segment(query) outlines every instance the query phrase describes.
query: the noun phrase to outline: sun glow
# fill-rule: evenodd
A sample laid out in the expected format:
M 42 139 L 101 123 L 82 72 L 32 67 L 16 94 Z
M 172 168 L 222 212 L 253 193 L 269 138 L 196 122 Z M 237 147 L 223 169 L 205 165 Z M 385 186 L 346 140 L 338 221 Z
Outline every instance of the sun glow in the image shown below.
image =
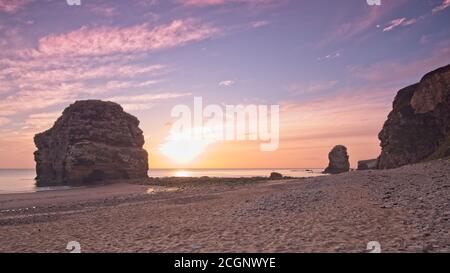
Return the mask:
M 181 170 L 177 171 L 176 171 L 174 176 L 177 177 L 190 177 L 191 175 L 192 174 L 188 171 Z
M 185 164 L 191 162 L 200 155 L 205 152 L 206 148 L 211 144 L 215 142 L 214 140 L 206 138 L 206 139 L 201 137 L 203 133 L 206 129 L 203 127 L 201 128 L 194 128 L 190 130 L 185 130 L 182 132 L 171 132 L 165 143 L 162 144 L 159 148 L 161 153 L 175 162 L 182 164 Z

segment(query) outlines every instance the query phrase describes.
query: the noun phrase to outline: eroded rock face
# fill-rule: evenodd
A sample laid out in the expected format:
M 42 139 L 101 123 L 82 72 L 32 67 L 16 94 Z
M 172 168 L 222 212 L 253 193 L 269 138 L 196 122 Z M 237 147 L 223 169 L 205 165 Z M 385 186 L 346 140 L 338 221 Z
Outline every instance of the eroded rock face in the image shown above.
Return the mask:
M 328 158 L 329 156 L 329 166 L 325 169 L 324 173 L 335 174 L 346 172 L 348 172 L 350 169 L 349 157 L 347 152 L 347 148 L 345 146 L 341 145 L 336 145 L 330 152 Z
M 35 136 L 34 140 L 38 150 L 35 153 L 37 180 L 38 186 L 53 185 L 66 185 L 94 183 L 98 181 L 117 179 L 130 179 L 147 177 L 148 165 L 148 153 L 143 149 L 144 141 L 143 131 L 138 128 L 139 121 L 136 117 L 124 112 L 121 106 L 115 103 L 96 100 L 88 100 L 86 101 L 78 101 L 66 108 L 61 116 L 57 120 L 52 128 Z
M 394 100 L 392 112 L 389 114 L 388 119 L 379 135 L 381 142 L 382 152 L 378 160 L 378 168 L 383 169 L 395 168 L 408 164 L 416 163 L 428 159 L 435 159 L 443 157 L 450 156 L 450 64 L 429 73 L 418 83 L 400 90 Z

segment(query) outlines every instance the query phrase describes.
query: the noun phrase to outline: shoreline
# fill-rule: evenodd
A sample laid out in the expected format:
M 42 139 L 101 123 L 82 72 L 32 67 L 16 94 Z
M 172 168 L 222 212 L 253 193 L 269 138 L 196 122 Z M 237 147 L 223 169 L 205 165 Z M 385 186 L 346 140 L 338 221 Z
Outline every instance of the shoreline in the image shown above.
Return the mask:
M 205 184 L 179 181 L 163 185 L 156 183 L 145 185 L 123 183 L 75 189 L 69 191 L 0 195 L 0 233 L 3 239 L 0 248 L 0 252 L 66 252 L 65 247 L 68 241 L 79 241 L 84 252 L 258 252 L 366 252 L 366 244 L 371 241 L 379 241 L 384 252 L 450 252 L 450 242 L 450 159 L 407 166 L 395 170 L 360 171 L 337 175 L 298 179 L 255 181 L 251 183 L 215 183 Z
M 281 172 L 284 176 L 293 177 L 302 177 L 317 176 L 321 175 L 321 169 L 316 169 L 312 171 L 308 169 L 300 169 L 296 170 L 290 169 L 283 170 L 279 169 L 252 169 L 232 170 L 234 169 L 224 170 L 203 169 L 197 170 L 172 170 L 150 170 L 148 174 L 150 179 L 177 179 L 181 177 L 189 179 L 200 179 L 203 177 L 209 177 L 213 179 L 246 179 L 258 177 L 267 178 L 272 171 Z M 0 170 L 0 195 L 22 193 L 30 193 L 49 190 L 67 190 L 63 187 L 78 187 L 75 185 L 68 186 L 63 184 L 57 184 L 40 187 L 36 187 L 35 172 L 32 168 L 28 170 L 20 170 L 16 171 L 12 170 Z M 108 183 L 112 181 L 98 182 L 101 183 Z M 81 184 L 78 186 L 86 186 L 86 184 Z

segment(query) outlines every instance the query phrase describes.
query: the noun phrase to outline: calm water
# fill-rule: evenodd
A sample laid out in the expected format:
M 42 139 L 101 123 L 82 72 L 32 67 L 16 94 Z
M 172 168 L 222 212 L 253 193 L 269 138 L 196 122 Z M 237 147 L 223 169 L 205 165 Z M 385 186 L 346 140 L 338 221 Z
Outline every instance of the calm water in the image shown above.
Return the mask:
M 269 176 L 272 171 L 279 172 L 285 176 L 300 177 L 306 177 L 319 176 L 324 169 L 194 169 L 185 170 L 163 169 L 155 169 L 149 171 L 149 176 L 154 177 L 200 177 L 204 176 L 233 178 L 240 177 L 246 177 Z M 0 194 L 33 192 L 51 190 L 59 190 L 70 189 L 70 187 L 36 187 L 34 179 L 36 175 L 34 169 L 0 169 Z

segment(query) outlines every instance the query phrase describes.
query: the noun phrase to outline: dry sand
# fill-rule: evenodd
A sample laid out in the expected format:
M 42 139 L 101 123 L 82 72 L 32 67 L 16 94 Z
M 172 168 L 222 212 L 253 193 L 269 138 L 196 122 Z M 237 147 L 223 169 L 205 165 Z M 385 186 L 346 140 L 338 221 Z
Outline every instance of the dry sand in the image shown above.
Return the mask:
M 23 194 L 0 195 L 0 252 L 67 252 L 66 246 L 69 241 L 80 241 L 82 252 L 365 252 L 368 241 L 379 241 L 384 252 L 450 252 L 450 159 L 414 165 L 388 171 L 361 171 L 332 176 L 303 179 L 232 184 L 210 183 L 206 185 L 183 183 L 166 187 L 125 184 L 75 189 L 66 191 Z

